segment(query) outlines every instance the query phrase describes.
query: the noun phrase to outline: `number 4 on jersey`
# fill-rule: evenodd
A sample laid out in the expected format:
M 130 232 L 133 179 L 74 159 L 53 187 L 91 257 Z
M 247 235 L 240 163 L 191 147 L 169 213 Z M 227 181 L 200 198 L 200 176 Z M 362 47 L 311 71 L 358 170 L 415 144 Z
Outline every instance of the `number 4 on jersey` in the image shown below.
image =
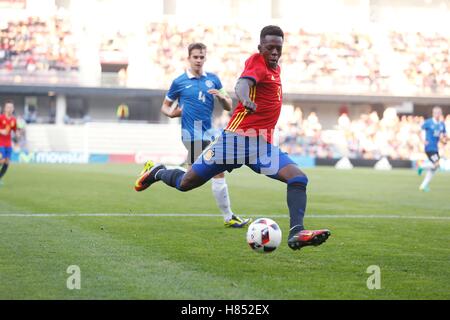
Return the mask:
M 200 92 L 199 90 L 198 100 L 202 101 L 204 104 L 206 101 L 206 97 L 201 90 Z

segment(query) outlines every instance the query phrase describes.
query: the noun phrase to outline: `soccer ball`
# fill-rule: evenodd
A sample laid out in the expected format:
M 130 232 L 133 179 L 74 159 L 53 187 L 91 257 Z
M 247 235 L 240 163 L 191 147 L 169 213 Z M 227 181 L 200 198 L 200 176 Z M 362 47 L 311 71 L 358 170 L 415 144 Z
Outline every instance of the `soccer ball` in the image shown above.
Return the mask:
M 249 225 L 247 233 L 247 241 L 250 247 L 255 251 L 261 253 L 268 253 L 273 251 L 280 245 L 282 238 L 282 233 L 280 228 L 276 222 L 270 219 L 266 218 L 259 218 Z

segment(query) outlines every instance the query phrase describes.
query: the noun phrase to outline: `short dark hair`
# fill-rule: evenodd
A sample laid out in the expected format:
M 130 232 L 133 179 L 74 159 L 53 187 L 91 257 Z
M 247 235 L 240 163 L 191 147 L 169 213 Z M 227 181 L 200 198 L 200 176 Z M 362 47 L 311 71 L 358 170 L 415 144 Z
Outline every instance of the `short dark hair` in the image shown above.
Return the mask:
M 9 103 L 14 104 L 13 100 L 12 99 L 8 99 L 4 101 L 4 106 Z
M 202 43 L 196 42 L 198 43 L 193 43 L 188 46 L 188 55 L 190 58 L 191 53 L 194 49 L 205 50 L 207 49 L 206 45 Z
M 261 31 L 260 36 L 260 41 L 264 40 L 264 38 L 268 35 L 279 36 L 283 38 L 284 40 L 284 33 L 280 27 L 279 26 L 271 25 L 267 25 L 269 26 L 265 26 Z

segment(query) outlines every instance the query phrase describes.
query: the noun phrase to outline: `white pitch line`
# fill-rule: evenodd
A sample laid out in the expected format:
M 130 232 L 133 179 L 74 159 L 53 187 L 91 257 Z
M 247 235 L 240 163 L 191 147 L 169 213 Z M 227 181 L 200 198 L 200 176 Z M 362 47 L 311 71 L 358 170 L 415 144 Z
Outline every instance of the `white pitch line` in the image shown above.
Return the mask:
M 179 213 L 76 213 L 72 214 L 66 213 L 9 213 L 1 214 L 0 212 L 0 218 L 3 217 L 221 217 L 221 214 L 201 214 Z M 427 220 L 450 220 L 450 217 L 442 216 L 411 216 L 389 215 L 345 215 L 316 215 L 312 214 L 310 215 L 306 215 L 305 218 L 328 219 L 404 219 Z M 246 215 L 252 217 L 283 218 L 288 218 L 288 215 Z

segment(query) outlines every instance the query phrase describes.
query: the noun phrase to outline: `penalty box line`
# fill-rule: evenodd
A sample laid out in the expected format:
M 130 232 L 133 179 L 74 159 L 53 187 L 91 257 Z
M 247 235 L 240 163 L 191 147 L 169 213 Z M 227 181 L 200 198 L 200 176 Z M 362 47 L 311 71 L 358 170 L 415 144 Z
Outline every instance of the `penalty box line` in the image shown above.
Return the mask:
M 72 213 L 74 214 L 66 213 L 0 213 L 0 218 L 3 217 L 222 217 L 220 213 L 214 214 L 209 214 L 177 213 Z M 374 214 L 366 215 L 351 214 L 335 215 L 324 214 L 320 215 L 316 214 L 307 214 L 304 218 L 323 219 L 403 219 L 426 220 L 450 220 L 450 217 L 442 216 L 410 216 Z M 268 218 L 288 218 L 288 215 L 247 215 L 248 217 L 257 218 L 267 217 Z

